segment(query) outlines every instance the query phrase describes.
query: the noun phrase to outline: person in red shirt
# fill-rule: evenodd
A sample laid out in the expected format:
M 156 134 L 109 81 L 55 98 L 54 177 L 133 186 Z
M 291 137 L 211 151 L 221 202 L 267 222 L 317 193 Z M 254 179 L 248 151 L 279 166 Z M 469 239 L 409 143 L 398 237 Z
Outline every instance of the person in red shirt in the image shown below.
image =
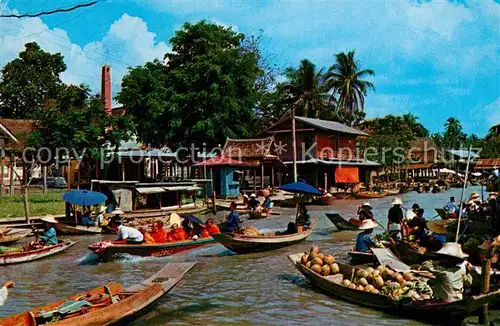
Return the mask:
M 169 232 L 165 229 L 164 230 L 164 226 L 163 222 L 159 221 L 160 222 L 155 222 L 153 225 L 153 229 L 151 235 L 152 238 L 154 239 L 155 243 L 165 243 L 170 242 L 173 240 L 172 239 Z
M 211 218 L 207 220 L 205 224 L 205 228 L 203 230 L 202 237 L 204 238 L 209 237 L 213 234 L 220 233 L 220 230 L 218 226 L 213 223 L 214 222 L 212 218 Z
M 179 228 L 179 225 L 176 223 L 171 226 L 171 228 L 170 235 L 174 242 L 175 241 L 183 241 L 188 239 L 189 237 L 184 228 Z

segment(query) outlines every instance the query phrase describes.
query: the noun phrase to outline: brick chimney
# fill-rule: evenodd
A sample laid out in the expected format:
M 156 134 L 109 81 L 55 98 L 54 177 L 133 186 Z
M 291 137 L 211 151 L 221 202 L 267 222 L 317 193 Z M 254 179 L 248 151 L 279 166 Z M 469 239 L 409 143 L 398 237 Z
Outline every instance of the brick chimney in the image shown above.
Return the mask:
M 101 89 L 101 98 L 103 102 L 103 104 L 108 115 L 112 115 L 112 103 L 111 80 L 111 70 L 110 66 L 106 65 L 105 65 L 103 66 L 102 66 Z

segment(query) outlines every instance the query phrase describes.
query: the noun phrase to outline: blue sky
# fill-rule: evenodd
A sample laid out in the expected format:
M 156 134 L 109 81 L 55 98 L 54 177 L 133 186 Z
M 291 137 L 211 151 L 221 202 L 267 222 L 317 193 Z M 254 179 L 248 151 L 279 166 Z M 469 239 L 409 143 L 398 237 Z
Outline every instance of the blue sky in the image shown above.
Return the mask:
M 27 41 L 36 41 L 47 51 L 62 52 L 69 68 L 62 78 L 69 83 L 86 83 L 98 92 L 100 80 L 100 64 L 112 65 L 114 94 L 119 90 L 121 77 L 126 73 L 128 66 L 140 65 L 154 58 L 161 58 L 170 48 L 168 40 L 185 21 L 195 22 L 202 19 L 224 25 L 246 34 L 258 34 L 262 29 L 265 39 L 263 51 L 279 66 L 297 65 L 301 59 L 308 58 L 320 67 L 331 65 L 335 53 L 354 49 L 362 67 L 374 69 L 377 74 L 372 78 L 377 90 L 368 94 L 365 104 L 368 117 L 412 112 L 433 132 L 442 131 L 446 118 L 453 116 L 461 120 L 465 131 L 483 136 L 492 125 L 500 121 L 500 2 L 491 0 L 463 1 L 337 1 L 302 1 L 144 0 L 108 0 L 95 6 L 68 13 L 29 19 L 0 19 L 0 66 L 13 59 Z M 0 11 L 25 13 L 70 6 L 85 0 L 0 0 Z

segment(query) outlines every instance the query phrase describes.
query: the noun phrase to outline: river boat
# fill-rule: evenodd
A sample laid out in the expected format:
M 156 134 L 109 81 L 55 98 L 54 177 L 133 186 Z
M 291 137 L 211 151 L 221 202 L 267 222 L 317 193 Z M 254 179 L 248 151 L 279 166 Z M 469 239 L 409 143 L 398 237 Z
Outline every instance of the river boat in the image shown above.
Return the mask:
M 90 245 L 88 249 L 99 256 L 104 259 L 111 259 L 124 254 L 147 257 L 147 256 L 158 257 L 162 257 L 171 255 L 203 246 L 214 243 L 214 240 L 211 236 L 206 238 L 202 238 L 195 240 L 189 240 L 155 244 L 149 244 L 145 243 L 139 244 L 112 244 L 109 242 L 101 242 Z
M 6 265 L 13 264 L 24 263 L 40 259 L 60 253 L 68 249 L 76 243 L 72 241 L 60 241 L 57 245 L 45 246 L 39 249 L 30 250 L 26 250 L 12 251 L 0 255 L 0 265 Z
M 101 234 L 103 231 L 101 227 L 91 226 L 75 225 L 71 225 L 64 223 L 60 222 L 54 225 L 57 232 L 57 234 L 64 235 L 82 235 L 97 234 Z
M 351 262 L 355 265 L 359 265 L 375 263 L 376 262 L 376 258 L 373 253 L 369 252 L 361 252 L 353 250 L 347 252 Z
M 228 249 L 236 253 L 241 254 L 269 251 L 278 249 L 296 244 L 306 240 L 306 239 L 312 232 L 316 222 L 314 220 L 310 229 L 293 234 L 282 235 L 266 234 L 259 236 L 247 236 L 242 234 L 226 233 L 212 234 L 213 238 Z
M 301 264 L 300 261 L 303 253 L 296 253 L 288 256 L 294 265 L 305 277 L 310 282 L 316 287 L 336 298 L 364 306 L 379 310 L 383 310 L 398 315 L 408 316 L 418 319 L 424 319 L 433 321 L 434 323 L 439 320 L 459 324 L 464 319 L 480 308 L 484 304 L 495 301 L 500 298 L 500 290 L 491 292 L 490 293 L 464 297 L 464 299 L 452 302 L 419 301 L 409 304 L 405 304 L 397 301 L 388 296 L 348 288 L 336 282 L 336 278 L 329 276 L 324 277 Z M 354 266 L 338 263 L 340 271 L 346 278 L 350 278 L 358 269 Z
M 343 218 L 343 217 L 336 213 L 326 213 L 327 218 L 334 224 L 339 231 L 349 230 L 353 231 L 357 231 L 360 223 L 359 221 L 351 218 L 352 219 L 347 220 Z
M 0 227 L 0 235 L 4 235 L 8 234 L 11 230 L 11 228 L 6 228 Z
M 422 252 L 409 243 L 401 240 L 396 240 L 396 244 L 389 244 L 385 245 L 388 249 L 392 251 L 395 256 L 400 259 L 404 263 L 409 265 L 420 264 L 428 260 L 439 260 L 444 257 L 431 252 Z
M 6 235 L 0 237 L 0 246 L 8 246 L 13 244 L 17 242 L 31 234 L 33 232 L 30 230 L 21 230 L 17 231 L 13 231 L 9 233 Z
M 338 192 L 334 193 L 331 193 L 332 196 L 337 199 L 350 199 L 352 196 L 353 195 L 349 192 Z
M 386 196 L 386 194 L 385 193 L 367 192 L 359 192 L 356 194 L 359 199 L 373 199 L 382 198 Z
M 313 205 L 328 206 L 333 204 L 335 199 L 332 195 L 326 195 L 322 196 L 318 196 L 314 198 L 313 199 L 311 203 Z
M 188 262 L 184 263 L 169 263 L 153 276 L 128 288 L 124 288 L 122 284 L 114 282 L 90 290 L 28 311 L 0 319 L 0 325 L 19 326 L 54 325 L 52 326 L 75 325 L 81 326 L 123 324 L 135 318 L 152 305 L 165 294 L 171 290 L 196 263 Z

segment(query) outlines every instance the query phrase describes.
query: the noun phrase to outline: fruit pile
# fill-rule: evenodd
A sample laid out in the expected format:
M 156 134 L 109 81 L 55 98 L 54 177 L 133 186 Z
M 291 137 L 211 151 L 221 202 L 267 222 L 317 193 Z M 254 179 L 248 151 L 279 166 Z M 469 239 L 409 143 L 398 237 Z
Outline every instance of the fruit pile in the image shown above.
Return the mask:
M 313 246 L 308 254 L 304 254 L 301 258 L 301 264 L 322 276 L 343 275 L 336 280 L 342 285 L 351 289 L 389 296 L 394 300 L 413 301 L 427 300 L 432 298 L 433 292 L 425 279 L 415 277 L 411 272 L 399 273 L 386 266 L 381 265 L 376 268 L 369 267 L 365 269 L 356 269 L 354 273 L 348 273 L 351 275 L 341 274 L 339 266 L 335 262 L 335 258 L 331 255 L 321 253 L 319 247 Z

